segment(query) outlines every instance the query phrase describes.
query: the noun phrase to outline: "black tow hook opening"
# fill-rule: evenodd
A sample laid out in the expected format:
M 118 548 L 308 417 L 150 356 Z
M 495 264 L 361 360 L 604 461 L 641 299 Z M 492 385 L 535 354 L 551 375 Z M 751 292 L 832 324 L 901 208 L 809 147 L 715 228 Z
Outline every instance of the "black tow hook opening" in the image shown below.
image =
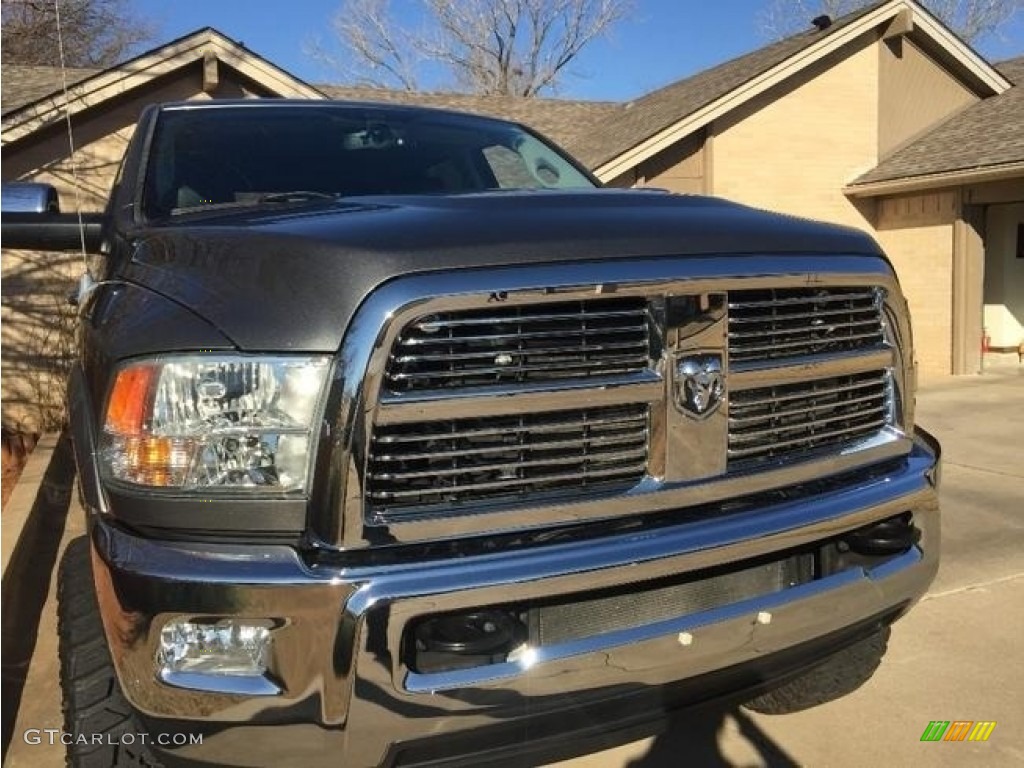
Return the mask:
M 855 554 L 878 556 L 902 554 L 918 543 L 921 536 L 920 530 L 913 525 L 913 515 L 907 512 L 858 529 L 849 533 L 840 540 Z
M 511 651 L 523 643 L 527 636 L 527 627 L 514 613 L 498 610 L 490 610 L 436 616 L 425 619 L 415 626 L 413 633 L 415 651 L 411 666 L 417 672 L 433 672 L 504 662 Z

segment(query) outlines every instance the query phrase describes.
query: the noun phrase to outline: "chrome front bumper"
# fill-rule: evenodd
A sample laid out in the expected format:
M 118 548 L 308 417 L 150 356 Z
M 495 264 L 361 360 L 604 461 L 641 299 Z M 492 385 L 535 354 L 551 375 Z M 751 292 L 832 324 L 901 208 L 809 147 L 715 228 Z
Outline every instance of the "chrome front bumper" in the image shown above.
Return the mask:
M 572 713 L 598 711 L 603 704 L 629 700 L 616 719 L 636 719 L 636 705 L 653 708 L 664 705 L 663 687 L 764 660 L 872 619 L 889 620 L 922 595 L 937 571 L 939 549 L 938 446 L 922 432 L 901 469 L 870 483 L 809 498 L 648 531 L 457 559 L 344 569 L 309 566 L 293 548 L 282 546 L 197 545 L 143 540 L 97 519 L 92 527 L 93 561 L 101 612 L 124 692 L 152 729 L 204 733 L 203 745 L 181 748 L 176 754 L 224 765 L 373 765 L 389 762 L 408 745 L 440 742 L 458 753 L 460 736 L 491 728 L 525 735 L 532 724 L 564 721 L 569 731 Z M 537 649 L 529 659 L 426 675 L 406 668 L 398 649 L 409 620 L 423 615 L 583 592 L 748 560 L 816 542 L 909 511 L 922 535 L 917 546 L 873 569 L 850 568 L 789 589 L 698 613 Z M 225 678 L 159 679 L 156 663 L 160 629 L 168 620 L 185 616 L 272 618 L 282 622 L 274 634 L 272 663 L 267 679 Z M 598 730 L 612 729 L 614 722 L 590 723 Z

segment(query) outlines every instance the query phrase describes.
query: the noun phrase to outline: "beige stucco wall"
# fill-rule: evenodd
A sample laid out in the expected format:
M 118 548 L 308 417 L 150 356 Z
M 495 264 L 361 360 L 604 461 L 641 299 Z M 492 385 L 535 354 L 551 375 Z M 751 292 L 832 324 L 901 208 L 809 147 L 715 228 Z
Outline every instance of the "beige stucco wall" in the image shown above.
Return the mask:
M 879 44 L 879 155 L 884 158 L 942 120 L 979 99 L 975 94 L 906 38 L 896 38 Z
M 636 185 L 660 188 L 679 193 L 699 194 L 705 192 L 704 132 L 701 131 L 682 140 L 663 150 L 639 165 L 636 170 L 637 174 Z
M 894 197 L 879 201 L 877 238 L 894 265 L 911 312 L 915 342 L 915 351 L 922 380 L 949 375 L 952 363 L 953 284 L 953 225 L 958 213 L 959 201 L 956 192 L 951 192 Z
M 33 432 L 54 427 L 61 414 L 64 388 L 62 374 L 73 351 L 74 316 L 65 299 L 84 269 L 81 254 L 41 253 L 4 249 L 0 261 L 2 284 L 0 299 L 0 342 L 2 349 L 0 384 L 2 391 L 2 424 L 6 428 Z M 219 85 L 211 94 L 203 93 L 202 67 L 199 61 L 132 93 L 131 99 L 110 99 L 100 108 L 85 113 L 73 123 L 76 148 L 74 168 L 70 162 L 68 138 L 62 122 L 21 142 L 3 146 L 2 180 L 28 180 L 48 182 L 57 187 L 64 212 L 74 212 L 79 199 L 82 211 L 97 211 L 103 208 L 126 145 L 144 106 L 154 102 L 256 95 L 261 89 L 222 66 Z
M 862 38 L 783 85 L 778 86 L 714 124 L 712 190 L 714 194 L 767 209 L 870 229 L 870 206 L 863 211 L 841 192 L 846 184 L 875 165 L 878 158 L 878 43 L 872 39 Z
M 677 193 L 700 194 L 709 192 L 707 184 L 706 148 L 705 131 L 701 131 L 686 137 L 609 181 L 605 182 L 605 186 L 622 188 L 637 187 L 655 187 Z
M 1024 341 L 1024 258 L 1017 257 L 1019 227 L 1024 227 L 1024 203 L 991 205 L 986 212 L 985 232 L 986 250 L 984 298 L 984 326 L 990 337 L 992 347 L 1016 347 Z

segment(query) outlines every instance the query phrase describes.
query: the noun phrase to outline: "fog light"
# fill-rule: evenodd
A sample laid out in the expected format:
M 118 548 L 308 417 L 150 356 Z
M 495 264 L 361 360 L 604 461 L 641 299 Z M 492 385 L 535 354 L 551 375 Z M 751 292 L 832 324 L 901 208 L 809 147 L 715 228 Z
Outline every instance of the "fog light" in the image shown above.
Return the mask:
M 246 620 L 222 619 L 209 621 L 197 620 L 192 621 L 176 620 L 165 625 L 161 632 L 159 659 L 165 673 L 194 673 L 229 676 L 262 676 L 266 671 L 273 622 L 266 620 Z

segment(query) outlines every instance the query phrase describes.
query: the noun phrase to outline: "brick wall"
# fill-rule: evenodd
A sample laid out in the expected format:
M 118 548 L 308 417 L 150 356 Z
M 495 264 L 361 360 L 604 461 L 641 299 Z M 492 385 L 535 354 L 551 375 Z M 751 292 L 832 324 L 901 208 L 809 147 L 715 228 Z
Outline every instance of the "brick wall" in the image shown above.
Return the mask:
M 953 280 L 953 223 L 957 215 L 959 201 L 956 192 L 947 192 L 900 196 L 881 200 L 878 206 L 878 230 L 876 237 L 893 263 L 910 306 L 920 375 L 923 380 L 949 374 L 952 368 Z

